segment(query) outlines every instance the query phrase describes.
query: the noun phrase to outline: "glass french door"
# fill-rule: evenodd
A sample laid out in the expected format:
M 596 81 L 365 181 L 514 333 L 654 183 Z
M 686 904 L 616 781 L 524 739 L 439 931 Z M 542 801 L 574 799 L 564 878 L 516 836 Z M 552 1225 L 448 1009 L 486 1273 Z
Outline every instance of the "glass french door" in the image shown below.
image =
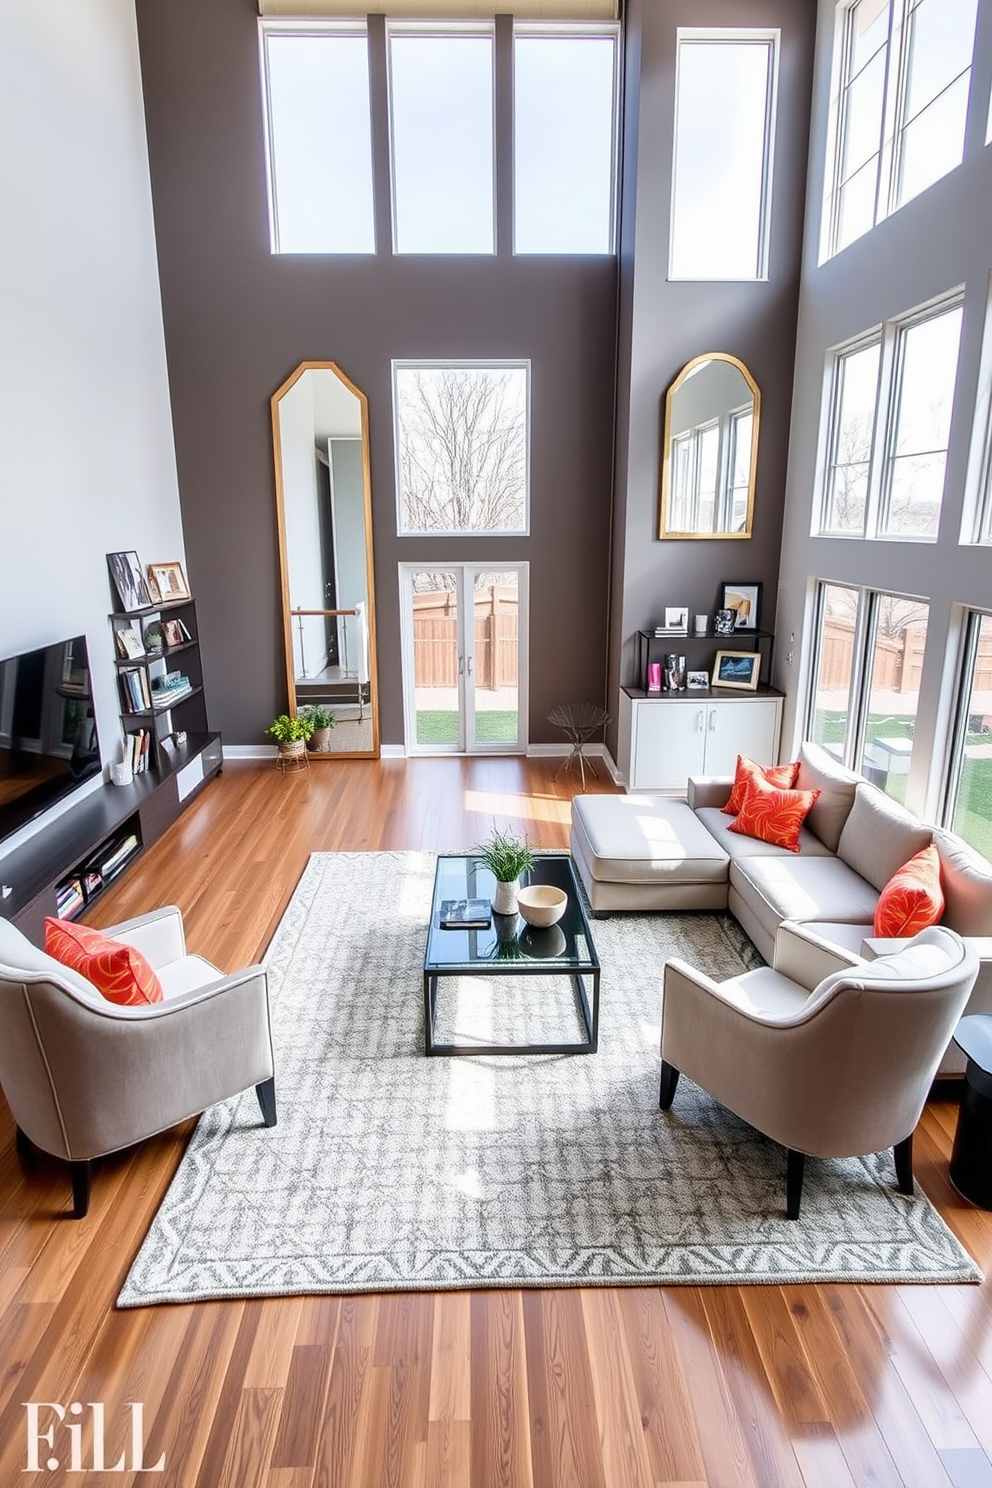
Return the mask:
M 527 650 L 527 564 L 511 564 L 495 569 L 476 564 L 455 564 L 440 568 L 400 565 L 405 720 L 408 753 L 519 753 L 526 748 Z

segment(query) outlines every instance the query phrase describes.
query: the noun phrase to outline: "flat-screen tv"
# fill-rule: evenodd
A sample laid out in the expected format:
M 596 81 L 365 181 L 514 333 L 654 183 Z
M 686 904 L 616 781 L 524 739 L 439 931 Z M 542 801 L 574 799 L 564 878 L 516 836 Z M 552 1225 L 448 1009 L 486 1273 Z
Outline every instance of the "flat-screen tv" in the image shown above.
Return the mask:
M 0 839 L 5 838 L 67 796 L 101 770 L 101 758 L 90 684 L 90 674 L 85 636 L 79 636 L 0 661 Z

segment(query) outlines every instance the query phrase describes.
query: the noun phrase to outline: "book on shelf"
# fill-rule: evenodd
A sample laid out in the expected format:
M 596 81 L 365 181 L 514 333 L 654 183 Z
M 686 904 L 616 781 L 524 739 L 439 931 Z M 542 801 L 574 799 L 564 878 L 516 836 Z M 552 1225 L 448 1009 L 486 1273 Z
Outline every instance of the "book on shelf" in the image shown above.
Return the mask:
M 653 633 L 655 638 L 670 637 L 682 637 L 688 635 L 688 630 L 686 626 L 678 627 L 669 627 L 661 626 L 655 628 Z
M 85 898 L 82 884 L 79 878 L 73 878 L 57 885 L 55 892 L 57 912 L 60 917 L 69 918 L 85 905 Z
M 128 626 L 115 630 L 115 639 L 121 656 L 128 659 L 136 659 L 145 657 L 144 645 L 135 630 Z
M 100 871 L 105 879 L 113 874 L 139 847 L 139 840 L 136 833 L 130 833 L 118 843 L 112 845 L 112 849 L 107 857 L 102 859 L 100 863 Z
M 488 928 L 491 924 L 491 904 L 488 898 L 468 898 L 443 900 L 440 909 L 439 922 L 440 928 Z
M 133 713 L 147 711 L 151 706 L 151 695 L 146 674 L 142 668 L 126 668 L 121 671 L 119 679 L 120 689 L 125 711 Z

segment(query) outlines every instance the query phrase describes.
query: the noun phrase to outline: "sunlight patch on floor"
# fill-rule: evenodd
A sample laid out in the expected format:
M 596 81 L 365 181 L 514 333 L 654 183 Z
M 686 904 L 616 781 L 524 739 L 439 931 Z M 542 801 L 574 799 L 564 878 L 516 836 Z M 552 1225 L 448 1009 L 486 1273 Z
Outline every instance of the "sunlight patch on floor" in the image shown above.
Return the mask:
M 481 815 L 489 820 L 495 816 L 568 824 L 571 819 L 571 801 L 548 796 L 523 795 L 516 793 L 467 790 L 464 797 L 465 809 Z
M 490 1131 L 496 1128 L 495 1087 L 493 1070 L 473 1061 L 456 1059 L 451 1060 L 444 1121 L 446 1129 L 454 1131 Z

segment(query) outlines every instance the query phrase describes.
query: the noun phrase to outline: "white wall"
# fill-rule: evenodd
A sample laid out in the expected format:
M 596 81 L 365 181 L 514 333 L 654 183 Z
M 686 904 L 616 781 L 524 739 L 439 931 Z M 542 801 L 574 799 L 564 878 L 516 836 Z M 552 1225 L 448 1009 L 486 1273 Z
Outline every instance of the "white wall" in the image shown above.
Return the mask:
M 964 161 L 960 167 L 826 263 L 817 268 L 835 0 L 820 0 L 804 259 L 778 610 L 775 681 L 786 693 L 782 750 L 787 758 L 802 734 L 804 701 L 809 680 L 810 597 L 815 577 L 929 599 L 928 637 L 907 802 L 921 812 L 935 813 L 951 708 L 951 689 L 962 606 L 988 606 L 992 598 L 992 550 L 959 544 L 967 464 L 978 395 L 980 354 L 992 266 L 992 147 L 984 144 L 992 71 L 992 5 L 981 6 Z M 965 285 L 964 320 L 941 525 L 937 543 L 869 542 L 810 536 L 817 477 L 818 436 L 827 351 L 857 334 L 960 285 Z
M 0 253 L 0 656 L 86 631 L 104 759 L 114 758 L 119 740 L 116 685 L 107 615 L 111 607 L 105 553 L 134 548 L 143 563 L 183 558 L 183 550 L 133 0 L 5 0 L 0 45 L 0 194 L 4 218 Z

